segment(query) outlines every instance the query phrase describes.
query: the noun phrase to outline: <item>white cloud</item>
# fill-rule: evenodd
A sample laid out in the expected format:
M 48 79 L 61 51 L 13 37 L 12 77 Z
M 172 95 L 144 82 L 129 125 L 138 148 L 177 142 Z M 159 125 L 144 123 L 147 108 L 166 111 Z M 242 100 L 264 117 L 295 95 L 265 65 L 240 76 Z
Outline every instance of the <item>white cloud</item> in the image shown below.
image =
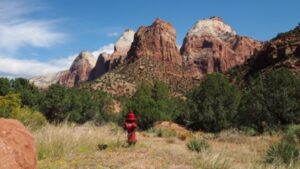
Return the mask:
M 70 66 L 75 58 L 79 54 L 74 54 L 56 59 L 44 61 L 29 59 L 20 59 L 15 56 L 20 54 L 18 53 L 23 47 L 46 48 L 52 47 L 53 45 L 66 41 L 67 35 L 56 30 L 56 20 L 38 20 L 30 18 L 29 15 L 41 9 L 32 3 L 19 0 L 0 0 L 0 76 L 11 77 L 9 78 L 18 77 L 27 77 L 25 78 L 59 72 L 58 71 L 69 69 Z M 102 47 L 92 52 L 96 59 L 101 52 L 112 53 L 114 48 L 113 43 Z
M 41 74 L 46 74 L 56 72 L 62 69 L 61 68 L 61 67 L 51 64 L 48 63 L 35 60 L 15 59 L 16 58 L 2 57 L 0 59 L 0 76 L 22 77 L 28 77 L 35 76 Z
M 25 77 L 29 78 L 35 76 L 44 75 L 52 73 L 55 73 L 60 71 L 69 69 L 69 68 L 74 60 L 78 54 L 74 54 L 69 56 L 53 60 L 47 61 L 42 61 L 26 59 L 18 59 L 0 55 L 0 76 L 10 77 Z M 93 56 L 97 59 L 100 53 L 104 52 L 108 53 L 112 53 L 114 49 L 114 45 L 113 44 L 109 44 L 99 48 L 99 49 L 92 52 Z
M 30 7 L 25 3 L 20 1 L 12 0 L 2 0 L 0 3 L 0 53 L 15 53 L 19 49 L 26 46 L 37 47 L 50 47 L 58 43 L 63 42 L 66 38 L 66 34 L 59 32 L 54 30 L 56 21 L 50 20 L 35 20 L 26 18 L 27 15 L 33 12 L 38 9 L 34 6 Z
M 111 32 L 106 35 L 109 37 L 115 37 L 119 36 L 119 33 L 117 32 Z

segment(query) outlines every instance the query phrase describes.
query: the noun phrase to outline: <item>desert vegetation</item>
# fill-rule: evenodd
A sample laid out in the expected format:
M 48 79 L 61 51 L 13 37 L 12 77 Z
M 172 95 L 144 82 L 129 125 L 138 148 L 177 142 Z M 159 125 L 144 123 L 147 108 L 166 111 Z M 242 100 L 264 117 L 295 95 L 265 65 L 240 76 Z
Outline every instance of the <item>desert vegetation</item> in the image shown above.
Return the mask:
M 106 93 L 92 89 L 76 87 L 68 89 L 56 84 L 51 86 L 46 90 L 38 90 L 25 79 L 17 79 L 9 80 L 5 78 L 0 79 L 0 117 L 18 119 L 31 129 L 37 139 L 37 155 L 39 162 L 39 168 L 82 168 L 142 168 L 182 168 L 221 169 L 238 168 L 299 168 L 300 129 L 299 125 L 300 119 L 300 77 L 286 69 L 282 68 L 254 76 L 242 87 L 233 85 L 223 74 L 215 73 L 206 76 L 200 84 L 183 96 L 178 97 L 171 93 L 167 85 L 160 81 L 153 84 L 141 83 L 132 97 L 115 97 Z M 138 144 L 133 147 L 128 147 L 126 143 L 126 133 L 121 127 L 125 116 L 128 111 L 134 111 L 138 118 Z M 166 121 L 183 126 L 179 133 L 178 128 L 160 128 L 155 124 L 159 121 Z M 112 113 L 111 104 L 116 101 L 122 106 L 122 111 L 118 113 Z M 135 159 L 128 163 L 129 159 Z

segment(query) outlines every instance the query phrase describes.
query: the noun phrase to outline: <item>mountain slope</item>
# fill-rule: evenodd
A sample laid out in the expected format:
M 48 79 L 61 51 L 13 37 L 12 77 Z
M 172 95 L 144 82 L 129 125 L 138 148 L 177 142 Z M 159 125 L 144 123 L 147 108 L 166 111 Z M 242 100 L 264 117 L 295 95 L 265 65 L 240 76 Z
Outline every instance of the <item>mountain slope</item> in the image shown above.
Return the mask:
M 94 56 L 90 53 L 86 51 L 82 51 L 75 59 L 72 64 L 69 70 L 61 71 L 57 73 L 45 75 L 43 76 L 34 77 L 29 81 L 39 88 L 44 89 L 48 88 L 51 84 L 55 84 L 57 83 L 69 88 L 79 84 L 80 83 L 85 81 L 88 80 L 90 73 L 95 65 L 96 63 Z
M 299 26 L 290 31 L 285 33 L 281 33 L 263 46 L 263 48 L 258 52 L 243 65 L 237 67 L 233 69 L 227 73 L 231 80 L 239 83 L 243 83 L 243 81 L 247 81 L 250 77 L 254 76 L 257 74 L 267 72 L 281 67 L 285 67 L 295 73 L 300 75 L 300 26 Z

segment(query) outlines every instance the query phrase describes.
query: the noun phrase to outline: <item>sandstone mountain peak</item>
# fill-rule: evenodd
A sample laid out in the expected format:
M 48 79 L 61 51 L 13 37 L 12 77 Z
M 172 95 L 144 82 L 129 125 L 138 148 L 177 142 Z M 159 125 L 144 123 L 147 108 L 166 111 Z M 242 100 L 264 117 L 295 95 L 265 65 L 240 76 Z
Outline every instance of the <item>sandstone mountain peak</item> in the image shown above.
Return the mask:
M 146 27 L 144 26 L 140 27 L 136 33 L 132 45 L 128 54 L 128 59 L 132 61 L 138 59 L 142 57 L 148 57 L 157 60 L 162 61 L 166 61 L 172 63 L 180 64 L 183 62 L 176 44 L 176 31 L 173 26 L 169 23 L 160 19 L 156 19 L 152 25 Z
M 115 45 L 115 51 L 126 50 L 128 51 L 134 38 L 134 33 L 136 32 L 132 31 L 134 30 L 128 29 L 124 31 L 117 41 Z
M 221 17 L 217 16 L 213 16 L 209 18 L 212 20 L 216 20 L 221 22 L 225 22 L 224 21 Z
M 219 17 L 215 16 L 211 17 L 212 18 L 197 21 L 195 25 L 189 30 L 188 35 L 190 35 L 205 36 L 210 35 L 218 37 L 222 39 L 225 39 L 229 37 L 227 36 L 231 36 L 236 35 L 236 33 L 228 24 L 224 23 L 223 19 L 222 19 Z
M 214 72 L 224 72 L 233 67 L 242 64 L 253 55 L 254 51 L 260 49 L 263 43 L 247 37 L 237 35 L 236 32 L 219 17 L 214 16 L 208 19 L 200 20 L 190 29 L 185 38 L 181 49 L 181 53 L 185 59 L 188 65 L 192 65 L 196 67 L 199 71 L 199 76 L 209 73 Z
M 84 66 L 85 64 L 89 64 L 89 66 L 94 67 L 96 63 L 95 56 L 94 58 L 93 54 L 85 50 L 81 51 L 80 53 L 75 59 L 72 64 L 70 68 L 71 71 L 76 69 L 79 66 Z

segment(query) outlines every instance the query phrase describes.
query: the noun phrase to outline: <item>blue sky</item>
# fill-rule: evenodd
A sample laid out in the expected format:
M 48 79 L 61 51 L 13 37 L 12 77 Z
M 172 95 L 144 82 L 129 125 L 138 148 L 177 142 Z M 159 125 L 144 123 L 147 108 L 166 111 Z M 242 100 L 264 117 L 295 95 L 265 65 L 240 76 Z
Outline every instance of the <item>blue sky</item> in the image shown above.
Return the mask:
M 68 68 L 75 56 L 82 50 L 87 50 L 97 53 L 104 51 L 111 51 L 114 43 L 118 37 L 125 29 L 130 28 L 135 30 L 142 25 L 149 25 L 158 17 L 167 21 L 171 22 L 177 31 L 177 43 L 181 44 L 186 33 L 197 20 L 207 18 L 211 16 L 220 16 L 239 34 L 249 36 L 259 40 L 268 40 L 276 35 L 277 33 L 287 31 L 295 27 L 300 21 L 300 16 L 299 12 L 300 0 L 294 0 L 285 1 L 279 0 L 253 0 L 249 1 L 233 0 L 219 0 L 211 1 L 189 0 L 95 0 L 0 0 L 0 76 L 16 77 L 18 76 L 29 77 L 37 75 L 51 73 Z

